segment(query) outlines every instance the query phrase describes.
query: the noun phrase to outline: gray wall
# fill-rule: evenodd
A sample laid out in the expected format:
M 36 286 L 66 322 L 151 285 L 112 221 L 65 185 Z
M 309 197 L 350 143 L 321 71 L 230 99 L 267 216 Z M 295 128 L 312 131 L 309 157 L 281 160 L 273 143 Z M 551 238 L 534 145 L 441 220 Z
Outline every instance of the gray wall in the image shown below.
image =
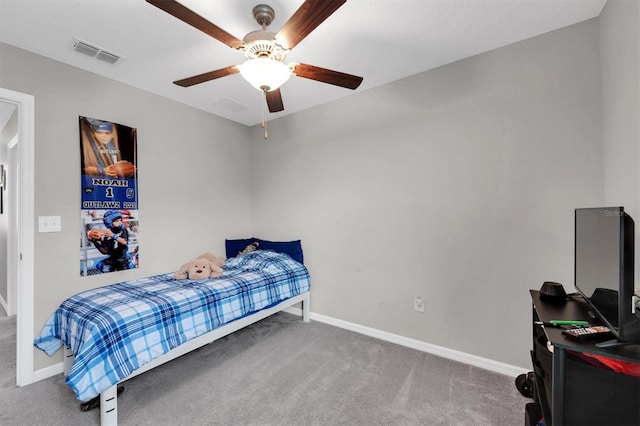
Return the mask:
M 63 298 L 82 289 L 177 268 L 183 260 L 206 250 L 222 254 L 224 238 L 249 233 L 275 239 L 302 238 L 313 281 L 312 310 L 318 313 L 522 367 L 529 366 L 530 308 L 528 289 L 539 288 L 543 280 L 557 280 L 572 288 L 572 211 L 575 206 L 601 204 L 632 196 L 638 198 L 638 164 L 625 166 L 635 180 L 619 196 L 604 188 L 617 179 L 612 174 L 619 162 L 603 159 L 619 154 L 606 130 L 616 115 L 602 110 L 603 101 L 622 110 L 638 100 L 620 101 L 610 85 L 623 74 L 638 96 L 637 73 L 617 70 L 616 37 L 627 30 L 638 32 L 637 5 L 632 1 L 610 0 L 603 14 L 608 22 L 588 21 L 268 123 L 271 138 L 264 144 L 259 128 L 248 128 L 0 43 L 0 86 L 36 96 L 36 215 L 62 215 L 62 234 L 36 234 L 35 333 Z M 137 127 L 140 169 L 141 269 L 82 279 L 78 272 L 79 157 L 77 115 L 102 118 Z M 624 45 L 622 55 L 638 56 L 638 38 Z M 415 295 L 427 298 L 426 313 L 413 312 Z M 60 362 L 37 353 L 36 369 Z M 203 186 L 212 196 L 204 199 L 194 195 Z M 638 126 L 628 115 L 620 126 Z M 623 6 L 608 17 L 612 2 Z M 617 25 L 632 10 L 636 17 Z
M 592 20 L 458 62 L 272 122 L 269 142 L 252 145 L 253 165 L 252 205 L 255 234 L 269 238 L 302 238 L 313 281 L 313 312 L 521 367 L 529 366 L 531 304 L 528 289 L 538 289 L 545 280 L 559 281 L 572 291 L 573 208 L 584 205 L 599 205 L 604 201 L 598 21 Z M 426 312 L 419 313 L 413 310 L 414 296 L 426 297 Z M 261 129 L 255 128 L 254 140 L 258 140 Z
M 640 3 L 636 0 L 609 0 L 599 19 L 601 32 L 602 100 L 603 117 L 602 122 L 604 149 L 604 167 L 605 205 L 623 205 L 636 222 L 636 252 L 640 251 L 640 135 Z M 635 276 L 636 288 L 640 288 L 640 269 L 636 261 Z
M 60 215 L 62 219 L 62 233 L 35 233 L 35 333 L 39 333 L 42 326 L 63 299 L 79 291 L 108 283 L 177 270 L 181 264 L 206 251 L 224 254 L 224 237 L 250 231 L 249 166 L 249 128 L 241 125 L 116 82 L 0 43 L 2 62 L 0 82 L 1 87 L 35 96 L 35 215 Z M 80 187 L 80 158 L 78 120 L 80 115 L 109 120 L 138 128 L 139 195 L 140 209 L 140 269 L 80 278 L 79 261 Z M 61 357 L 50 358 L 37 350 L 35 362 L 36 369 L 59 362 Z

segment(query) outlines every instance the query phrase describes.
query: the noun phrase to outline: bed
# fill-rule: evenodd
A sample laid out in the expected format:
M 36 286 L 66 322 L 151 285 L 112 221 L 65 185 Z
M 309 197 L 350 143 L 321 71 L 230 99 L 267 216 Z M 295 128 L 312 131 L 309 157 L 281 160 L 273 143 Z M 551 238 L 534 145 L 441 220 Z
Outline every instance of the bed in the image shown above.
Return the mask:
M 64 301 L 49 319 L 34 342 L 36 347 L 51 355 L 64 346 L 64 373 L 68 384 L 81 402 L 100 396 L 100 417 L 102 425 L 117 425 L 117 385 L 122 382 L 289 307 L 302 302 L 302 321 L 309 322 L 309 301 L 310 281 L 307 269 L 288 255 L 270 250 L 258 250 L 248 254 L 227 259 L 223 267 L 224 272 L 221 277 L 198 281 L 173 279 L 173 273 L 159 275 L 110 285 L 82 292 Z

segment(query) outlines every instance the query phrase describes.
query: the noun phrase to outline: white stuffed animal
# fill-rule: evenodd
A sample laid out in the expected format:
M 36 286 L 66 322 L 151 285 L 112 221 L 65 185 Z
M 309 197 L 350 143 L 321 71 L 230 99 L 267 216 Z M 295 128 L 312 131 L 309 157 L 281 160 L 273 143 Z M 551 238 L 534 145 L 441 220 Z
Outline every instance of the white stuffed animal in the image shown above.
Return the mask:
M 208 253 L 208 252 L 198 256 L 198 258 L 202 258 L 208 260 L 213 263 L 213 264 L 218 266 L 221 267 L 224 265 L 225 261 L 224 259 L 218 257 L 211 253 Z
M 224 273 L 221 267 L 213 261 L 205 257 L 200 257 L 185 264 L 173 275 L 177 279 L 184 279 L 186 278 L 194 280 L 199 280 L 221 276 Z

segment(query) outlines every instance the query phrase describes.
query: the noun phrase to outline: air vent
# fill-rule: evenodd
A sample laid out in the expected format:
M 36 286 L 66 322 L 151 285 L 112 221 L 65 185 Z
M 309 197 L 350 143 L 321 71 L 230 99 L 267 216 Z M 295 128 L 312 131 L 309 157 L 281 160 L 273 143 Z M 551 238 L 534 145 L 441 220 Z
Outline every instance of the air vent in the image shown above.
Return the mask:
M 73 47 L 75 51 L 93 57 L 110 64 L 114 64 L 123 57 L 122 56 L 111 52 L 106 51 L 99 47 L 85 41 L 75 38 Z
M 119 56 L 105 51 L 99 51 L 96 57 L 98 59 L 108 63 L 113 64 L 117 62 L 120 58 Z
M 95 57 L 98 52 L 101 50 L 94 46 L 93 46 L 81 41 L 76 41 L 74 45 L 74 50 L 75 50 L 80 53 L 90 56 Z

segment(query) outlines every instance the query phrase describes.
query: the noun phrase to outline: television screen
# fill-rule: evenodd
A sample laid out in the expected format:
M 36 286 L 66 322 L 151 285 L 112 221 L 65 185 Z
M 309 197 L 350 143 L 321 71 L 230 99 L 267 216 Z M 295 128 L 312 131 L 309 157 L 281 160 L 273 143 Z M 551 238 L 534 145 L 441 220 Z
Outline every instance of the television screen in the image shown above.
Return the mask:
M 635 341 L 638 337 L 639 321 L 633 313 L 634 228 L 633 220 L 625 212 L 623 207 L 604 207 L 600 208 L 575 209 L 575 287 L 588 303 L 596 315 L 620 340 L 629 339 Z
M 588 209 L 577 209 L 575 221 L 575 286 L 583 295 L 589 299 L 612 326 L 618 327 L 617 307 L 618 303 L 617 299 L 620 282 L 621 262 L 621 218 L 624 213 L 621 208 L 592 208 Z

